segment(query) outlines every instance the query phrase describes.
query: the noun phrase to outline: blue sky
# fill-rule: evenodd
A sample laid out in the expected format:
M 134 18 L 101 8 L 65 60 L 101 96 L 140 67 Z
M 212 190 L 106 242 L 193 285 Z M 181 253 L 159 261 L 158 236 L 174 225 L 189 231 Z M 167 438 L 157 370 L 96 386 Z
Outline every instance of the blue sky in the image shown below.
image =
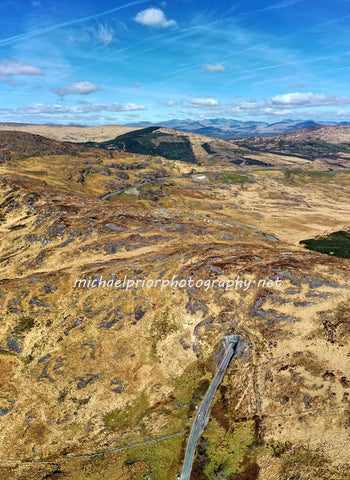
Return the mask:
M 117 124 L 147 120 L 155 123 L 173 118 L 192 119 L 227 117 L 238 119 L 277 122 L 287 118 L 329 121 L 350 121 L 350 6 L 348 0 L 253 0 L 249 1 L 205 0 L 176 0 L 156 2 L 137 0 L 122 1 L 102 0 L 2 0 L 0 6 L 0 121 L 40 123 Z

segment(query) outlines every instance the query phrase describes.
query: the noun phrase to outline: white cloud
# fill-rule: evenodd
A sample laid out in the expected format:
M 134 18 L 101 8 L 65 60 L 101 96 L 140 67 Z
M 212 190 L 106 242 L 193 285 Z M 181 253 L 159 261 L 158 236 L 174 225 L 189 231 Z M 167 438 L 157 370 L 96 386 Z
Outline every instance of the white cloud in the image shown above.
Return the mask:
M 211 98 L 195 98 L 190 101 L 190 106 L 193 107 L 197 108 L 200 107 L 214 107 L 219 106 L 219 102 L 215 99 Z
M 58 87 L 52 88 L 52 92 L 60 96 L 71 95 L 85 95 L 101 90 L 101 87 L 100 87 L 89 82 L 78 82 L 72 84 L 68 86 Z
M 207 71 L 212 72 L 221 72 L 226 71 L 226 67 L 222 64 L 221 63 L 217 64 L 208 64 L 204 65 L 204 69 Z
M 121 104 L 117 103 L 105 104 L 94 103 L 81 106 L 66 106 L 55 104 L 54 105 L 38 103 L 40 104 L 28 105 L 12 109 L 10 108 L 4 108 L 0 109 L 0 112 L 21 115 L 37 115 L 76 114 L 78 115 L 83 114 L 87 114 L 95 112 L 124 112 L 142 110 L 146 110 L 145 106 L 132 103 Z
M 168 107 L 172 107 L 178 104 L 178 102 L 171 100 L 170 101 L 164 102 L 158 102 L 161 104 Z
M 168 20 L 164 12 L 159 8 L 148 8 L 137 13 L 136 17 L 134 19 L 136 22 L 149 27 L 157 28 L 161 28 L 176 27 L 177 23 L 174 19 Z
M 8 76 L 15 75 L 43 75 L 43 71 L 40 69 L 32 65 L 24 63 L 13 61 L 5 60 L 0 63 L 0 75 Z
M 70 34 L 69 39 L 70 43 L 75 44 L 82 44 L 93 43 L 106 46 L 110 44 L 114 40 L 115 40 L 113 28 L 105 24 L 100 23 L 97 25 L 84 27 L 83 29 L 79 30 L 77 34 L 71 35 Z
M 147 108 L 143 105 L 138 105 L 133 103 L 121 104 L 117 103 L 114 103 L 110 104 L 93 104 L 86 108 L 90 108 L 90 111 L 95 112 L 107 111 L 108 112 L 134 111 L 139 110 L 146 110 Z
M 229 101 L 222 103 L 213 98 L 195 98 L 185 104 L 185 111 L 189 109 L 199 112 L 203 115 L 208 115 L 208 111 L 225 116 L 250 119 L 258 117 L 272 118 L 275 117 L 293 118 L 297 112 L 298 118 L 320 118 L 324 115 L 329 116 L 326 110 L 330 107 L 337 107 L 343 116 L 345 110 L 340 110 L 340 107 L 350 106 L 350 96 L 341 96 L 321 94 L 310 92 L 296 92 L 286 94 L 277 95 L 269 99 L 258 100 L 256 99 L 246 99 L 239 101 Z
M 324 106 L 345 105 L 350 104 L 350 97 L 329 96 L 324 94 L 317 94 L 310 92 L 304 93 L 298 92 L 274 96 L 269 102 L 274 106 L 280 106 L 292 108 L 300 108 L 314 106 Z
M 100 24 L 95 30 L 94 34 L 96 39 L 105 45 L 109 44 L 113 41 L 114 37 L 114 31 L 111 27 L 104 25 Z
M 251 111 L 259 108 L 262 106 L 255 100 L 251 100 L 247 101 L 243 101 L 237 104 L 232 104 L 235 106 L 244 111 Z
M 133 84 L 132 87 L 135 88 L 140 88 L 142 86 L 141 83 L 137 82 Z

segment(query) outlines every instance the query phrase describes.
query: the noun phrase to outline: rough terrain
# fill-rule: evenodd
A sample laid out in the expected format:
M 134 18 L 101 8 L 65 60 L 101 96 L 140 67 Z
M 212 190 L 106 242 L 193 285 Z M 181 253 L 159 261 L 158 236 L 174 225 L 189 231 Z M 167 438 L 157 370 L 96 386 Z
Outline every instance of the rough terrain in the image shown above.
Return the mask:
M 210 422 L 199 444 L 192 480 L 219 478 L 233 480 L 348 479 L 350 475 L 350 387 L 349 260 L 306 250 L 298 241 L 320 234 L 349 228 L 350 208 L 349 169 L 330 170 L 321 159 L 313 170 L 298 167 L 315 161 L 305 158 L 296 159 L 292 169 L 286 166 L 284 154 L 257 152 L 258 158 L 275 166 L 238 166 L 227 159 L 197 153 L 197 163 L 62 142 L 29 133 L 1 132 L 0 137 L 0 407 L 1 477 L 16 480 L 61 479 L 133 479 L 174 480 L 181 470 L 188 435 L 195 410 L 215 372 L 218 352 L 224 335 L 241 334 L 248 344 L 245 354 L 231 365 L 217 394 Z M 73 287 L 77 278 L 94 278 L 103 278 L 166 279 L 176 278 L 213 279 L 282 279 L 281 287 L 221 288 L 134 288 L 130 289 Z M 104 194 L 125 188 L 123 193 L 101 201 Z M 79 141 L 105 141 L 89 135 Z

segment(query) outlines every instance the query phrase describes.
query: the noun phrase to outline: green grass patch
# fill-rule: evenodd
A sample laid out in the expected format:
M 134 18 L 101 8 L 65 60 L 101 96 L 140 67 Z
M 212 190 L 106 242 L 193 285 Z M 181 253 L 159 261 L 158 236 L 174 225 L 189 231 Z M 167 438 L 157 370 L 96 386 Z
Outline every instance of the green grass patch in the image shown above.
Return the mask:
M 181 450 L 182 436 L 178 436 L 171 438 L 163 439 L 151 444 L 146 444 L 132 447 L 126 450 L 109 454 L 92 457 L 82 461 L 75 461 L 75 472 L 74 479 L 81 480 L 100 480 L 104 479 L 137 480 L 164 480 L 175 479 L 177 474 L 181 468 L 179 460 Z
M 21 317 L 18 324 L 17 324 L 15 328 L 16 332 L 21 333 L 28 331 L 34 327 L 35 326 L 35 322 L 33 318 L 31 317 Z
M 4 348 L 0 348 L 0 355 L 9 356 L 16 356 L 16 353 L 5 349 Z
M 170 334 L 177 331 L 179 327 L 176 322 L 173 314 L 170 314 L 170 308 L 168 305 L 162 312 L 155 314 L 154 318 L 152 322 L 150 333 L 152 349 L 152 354 L 156 353 L 158 343 L 165 339 Z
M 210 441 L 210 445 L 208 449 L 208 454 L 211 461 L 206 470 L 208 478 L 216 471 L 219 471 L 220 466 L 229 474 L 237 473 L 243 469 L 242 461 L 248 450 L 255 440 L 254 431 L 254 421 L 239 424 L 237 425 L 234 431 L 231 431 L 225 438 L 225 432 L 223 428 L 217 425 L 213 425 L 205 434 Z
M 321 171 L 306 171 L 299 169 L 292 169 L 284 171 L 284 176 L 285 180 L 289 182 L 306 183 L 311 183 L 317 181 L 324 181 L 328 182 L 333 179 L 336 179 L 340 172 L 336 172 L 328 171 L 327 172 Z
M 105 416 L 104 421 L 105 425 L 108 430 L 115 431 L 119 430 L 124 431 L 137 425 L 141 422 L 143 417 L 147 414 L 149 408 L 149 404 L 148 399 L 146 392 L 142 392 L 132 405 L 124 409 L 117 409 L 112 411 Z
M 29 365 L 33 359 L 32 355 L 24 355 L 26 356 L 21 356 L 20 359 L 22 362 L 24 366 L 25 367 Z
M 205 370 L 204 365 L 202 366 L 200 362 L 194 362 L 187 367 L 182 375 L 174 379 L 172 383 L 173 385 L 172 395 L 173 399 L 170 407 L 172 410 L 172 422 L 182 428 L 185 424 L 191 425 L 196 410 L 195 408 L 201 401 L 208 388 L 212 375 L 211 373 Z
M 217 479 L 248 480 L 257 480 L 259 477 L 259 468 L 256 462 L 257 446 L 254 420 L 238 423 L 226 430 L 216 422 L 212 418 L 199 442 L 196 457 L 193 468 L 194 478 L 201 480 Z
M 253 180 L 249 177 L 248 176 L 235 173 L 231 172 L 223 172 L 218 175 L 218 180 L 226 184 L 236 184 L 253 183 Z
M 292 169 L 284 171 L 284 180 L 289 183 L 304 186 L 315 184 L 316 185 L 323 185 L 325 186 L 332 185 L 348 187 L 350 183 L 350 169 L 345 169 L 330 171 L 307 171 L 299 169 Z

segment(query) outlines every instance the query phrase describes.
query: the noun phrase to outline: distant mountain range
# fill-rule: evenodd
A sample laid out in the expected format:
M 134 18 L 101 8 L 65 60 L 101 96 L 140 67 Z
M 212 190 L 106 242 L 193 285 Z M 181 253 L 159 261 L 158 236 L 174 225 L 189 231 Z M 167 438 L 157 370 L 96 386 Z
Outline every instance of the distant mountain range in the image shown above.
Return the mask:
M 189 120 L 183 120 L 175 119 L 158 123 L 156 125 L 188 132 L 196 133 L 202 135 L 221 138 L 227 140 L 257 136 L 269 136 L 306 128 L 310 130 L 322 126 L 338 126 L 350 125 L 350 122 L 343 122 L 339 123 L 331 122 L 321 122 L 317 123 L 311 120 L 302 121 L 286 119 L 280 122 L 269 124 L 264 122 L 246 121 L 242 121 L 230 119 L 217 118 L 219 119 Z M 127 126 L 140 127 L 146 127 L 155 125 L 155 123 L 147 122 L 138 122 L 140 123 L 127 124 Z

